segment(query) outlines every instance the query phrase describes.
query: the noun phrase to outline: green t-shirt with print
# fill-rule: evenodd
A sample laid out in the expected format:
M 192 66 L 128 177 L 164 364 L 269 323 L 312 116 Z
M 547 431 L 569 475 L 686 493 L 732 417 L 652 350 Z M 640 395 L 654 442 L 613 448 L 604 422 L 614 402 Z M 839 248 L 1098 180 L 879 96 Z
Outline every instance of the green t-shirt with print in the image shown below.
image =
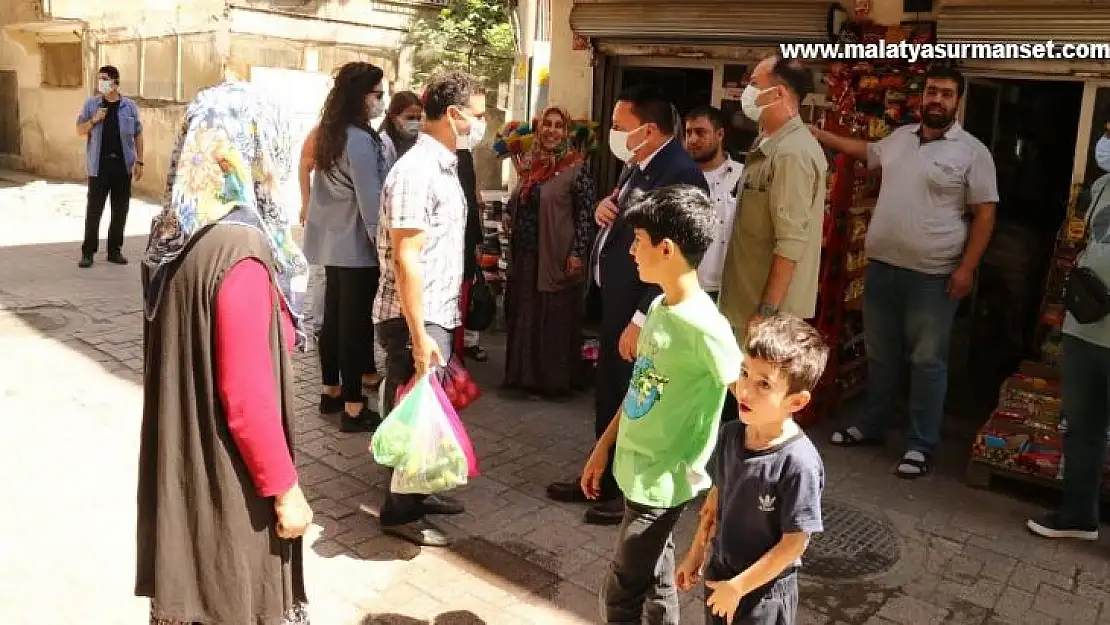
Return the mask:
M 664 305 L 662 295 L 653 302 L 640 333 L 632 378 L 622 406 L 614 460 L 614 475 L 625 496 L 632 502 L 652 507 L 671 508 L 687 502 L 712 484 L 705 467 L 715 446 L 721 412 L 728 386 L 739 378 L 742 355 L 730 326 L 707 294 L 699 293 L 673 306 Z

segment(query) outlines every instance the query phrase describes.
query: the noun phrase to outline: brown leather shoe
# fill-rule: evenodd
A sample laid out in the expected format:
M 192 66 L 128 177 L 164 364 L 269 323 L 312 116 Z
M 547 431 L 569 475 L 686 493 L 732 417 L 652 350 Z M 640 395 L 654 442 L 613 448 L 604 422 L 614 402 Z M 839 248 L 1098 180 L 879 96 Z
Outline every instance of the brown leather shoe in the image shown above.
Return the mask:
M 620 498 L 615 498 L 596 505 L 588 509 L 585 515 L 585 523 L 593 525 L 620 525 L 623 521 L 625 510 L 624 500 Z

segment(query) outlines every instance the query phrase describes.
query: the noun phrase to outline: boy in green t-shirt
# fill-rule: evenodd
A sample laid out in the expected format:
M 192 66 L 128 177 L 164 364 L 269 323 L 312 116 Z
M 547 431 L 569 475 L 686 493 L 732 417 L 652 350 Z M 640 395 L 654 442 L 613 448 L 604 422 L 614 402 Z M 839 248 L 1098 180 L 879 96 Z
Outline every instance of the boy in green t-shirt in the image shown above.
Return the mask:
M 610 450 L 615 443 L 614 474 L 627 502 L 614 557 L 602 588 L 602 616 L 605 623 L 640 623 L 645 614 L 650 625 L 678 625 L 680 608 L 675 581 L 674 527 L 687 503 L 712 484 L 706 466 L 714 447 L 726 391 L 740 376 L 741 352 L 729 325 L 709 296 L 700 288 L 696 269 L 714 237 L 717 215 L 706 193 L 692 186 L 678 185 L 655 190 L 637 197 L 624 217 L 636 235 L 631 249 L 642 281 L 658 284 L 664 293 L 652 303 L 639 336 L 633 374 L 619 414 L 599 440 L 584 469 L 580 486 L 591 500 L 597 497 Z

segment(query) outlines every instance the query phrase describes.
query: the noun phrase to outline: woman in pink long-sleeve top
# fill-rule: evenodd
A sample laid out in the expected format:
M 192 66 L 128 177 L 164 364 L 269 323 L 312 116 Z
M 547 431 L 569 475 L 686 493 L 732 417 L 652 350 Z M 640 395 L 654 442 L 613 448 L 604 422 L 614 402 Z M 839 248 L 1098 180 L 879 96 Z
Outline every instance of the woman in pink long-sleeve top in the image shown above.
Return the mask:
M 152 625 L 307 625 L 301 540 L 313 516 L 299 485 L 293 457 L 294 374 L 289 349 L 303 338 L 295 312 L 299 297 L 292 285 L 303 285 L 308 266 L 290 236 L 285 210 L 275 200 L 281 180 L 291 175 L 291 140 L 280 110 L 248 83 L 228 82 L 199 93 L 187 109 L 184 129 L 173 156 L 166 209 L 156 218 L 142 265 L 146 320 L 144 331 L 144 404 L 139 467 L 136 594 L 151 598 Z

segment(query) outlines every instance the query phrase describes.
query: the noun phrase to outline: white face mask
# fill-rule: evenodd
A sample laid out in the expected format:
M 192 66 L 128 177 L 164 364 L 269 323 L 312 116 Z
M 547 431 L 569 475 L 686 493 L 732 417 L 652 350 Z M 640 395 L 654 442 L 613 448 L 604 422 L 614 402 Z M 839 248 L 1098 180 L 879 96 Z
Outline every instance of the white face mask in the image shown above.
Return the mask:
M 410 136 L 415 136 L 419 133 L 421 125 L 420 120 L 409 120 L 404 122 L 402 126 L 402 130 Z
M 485 135 L 486 129 L 486 123 L 484 119 L 475 119 L 471 121 L 471 128 L 468 136 L 459 138 L 457 144 L 457 149 L 473 150 L 480 144 Z
M 461 109 L 457 107 L 453 107 L 461 116 L 469 122 L 469 132 L 465 135 L 460 133 L 455 120 L 449 117 L 453 133 L 456 139 L 456 149 L 469 150 L 478 144 L 484 136 L 486 128 L 486 124 L 485 120 L 471 117 L 463 113 Z
M 1110 138 L 1103 135 L 1096 144 L 1095 155 L 1097 165 L 1105 172 L 1110 172 Z
M 609 147 L 614 156 L 626 164 L 635 156 L 635 152 L 642 148 L 647 142 L 647 138 L 634 148 L 629 148 L 627 144 L 630 136 L 642 129 L 644 124 L 631 131 L 624 131 L 615 129 L 611 129 L 609 133 Z
M 107 94 L 113 90 L 115 86 L 114 81 L 110 80 L 100 80 L 98 84 L 98 88 L 99 92 L 103 95 Z
M 368 115 L 370 119 L 375 119 L 380 117 L 384 114 L 385 108 L 383 100 L 383 96 L 369 96 L 370 98 Z
M 753 84 L 749 83 L 742 92 L 741 99 L 741 107 L 745 115 L 753 121 L 758 122 L 764 109 L 774 104 L 774 103 L 764 105 L 760 105 L 756 103 L 758 97 L 772 88 L 761 90 Z

